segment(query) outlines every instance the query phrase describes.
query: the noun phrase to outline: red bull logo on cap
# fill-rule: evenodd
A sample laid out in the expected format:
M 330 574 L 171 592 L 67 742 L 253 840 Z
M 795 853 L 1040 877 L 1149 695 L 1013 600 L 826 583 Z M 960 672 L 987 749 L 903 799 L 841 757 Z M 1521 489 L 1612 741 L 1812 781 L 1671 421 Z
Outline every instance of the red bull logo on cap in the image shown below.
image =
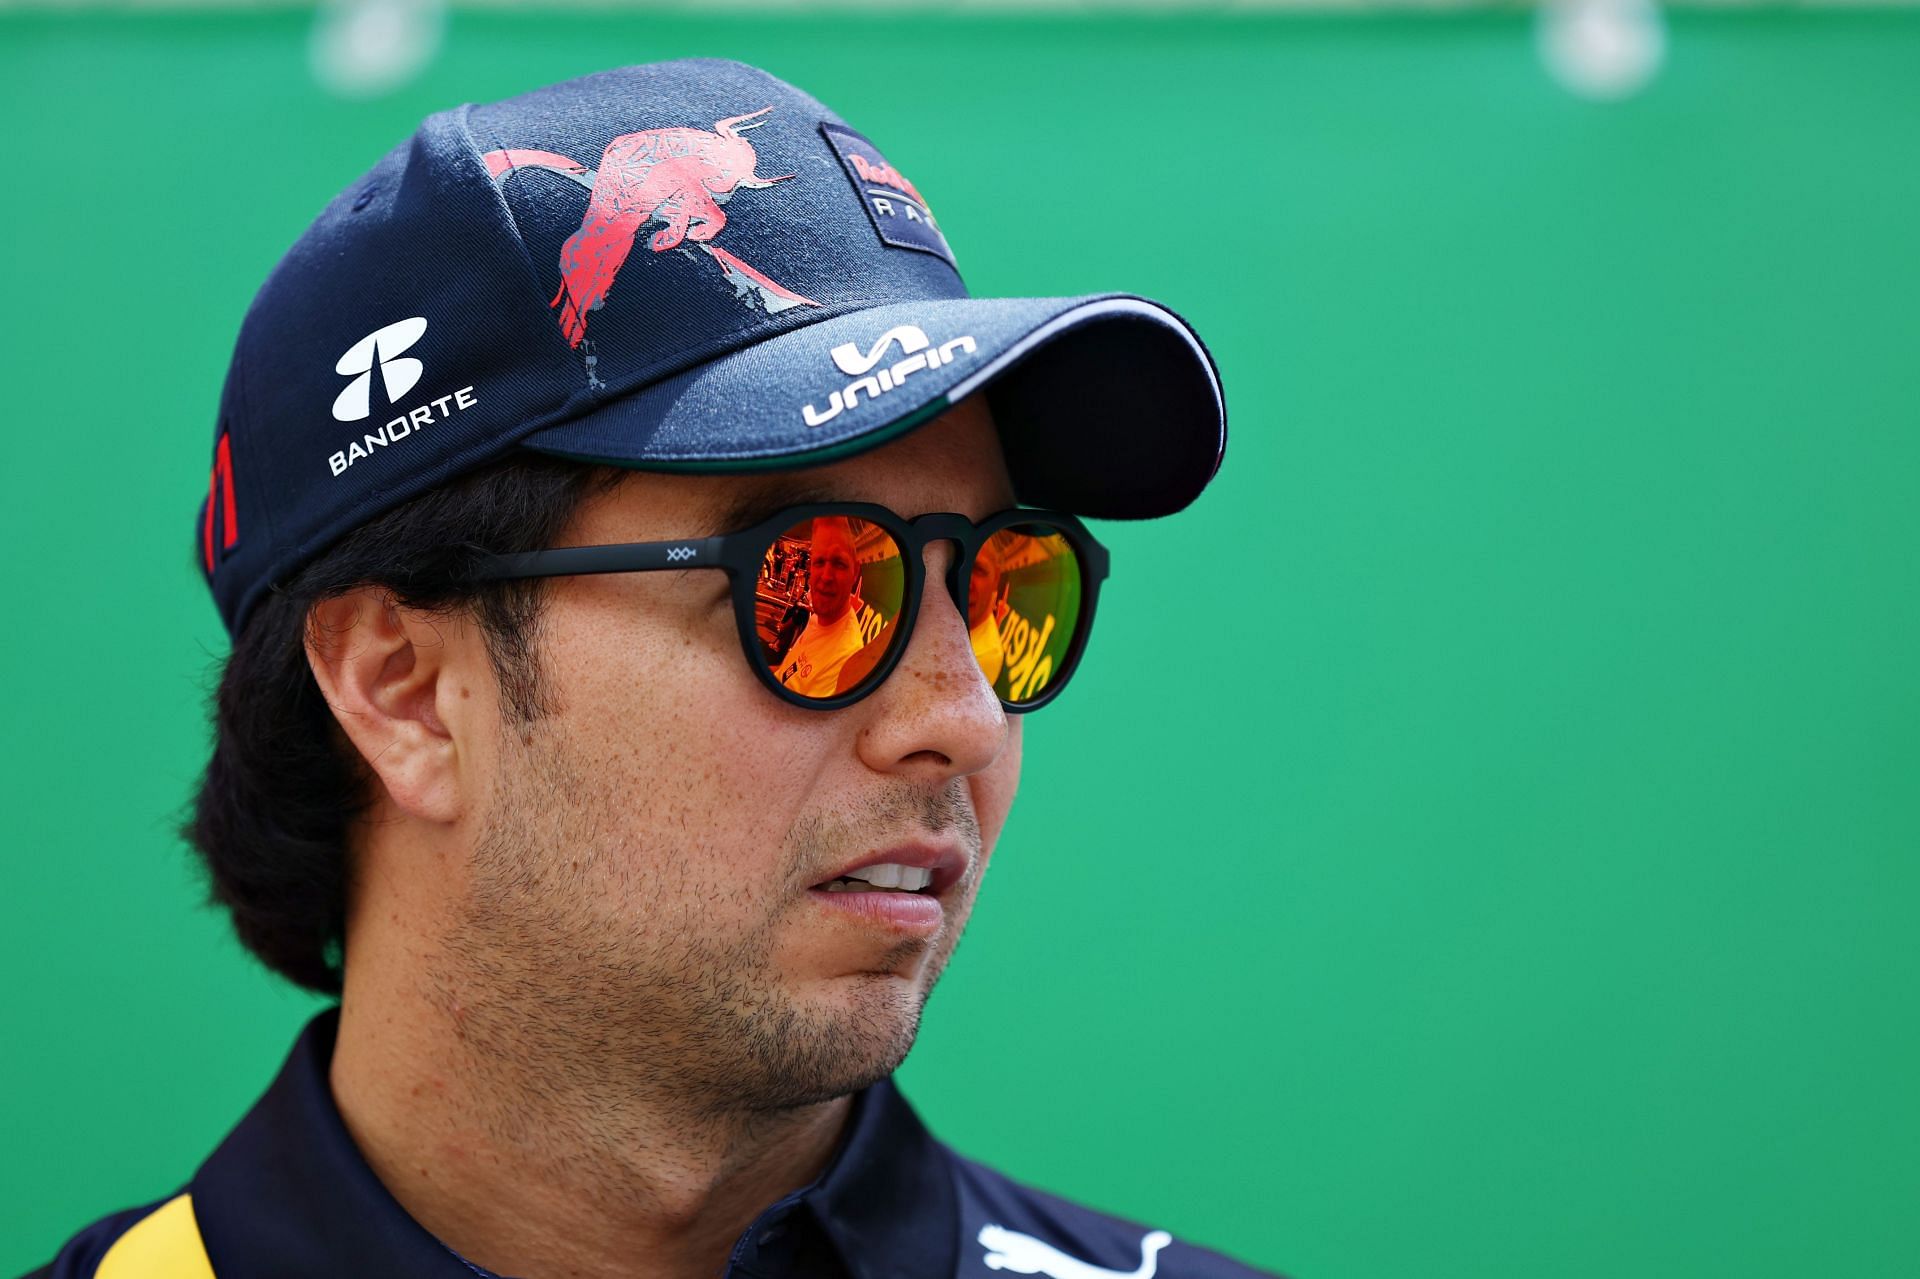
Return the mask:
M 934 223 L 934 218 L 924 199 L 910 181 L 891 165 L 875 157 L 871 159 L 857 150 L 852 150 L 847 158 L 858 176 L 863 182 L 890 187 L 907 196 L 924 214 L 928 223 Z
M 879 237 L 885 245 L 935 254 L 957 269 L 951 250 L 930 208 L 914 184 L 884 159 L 877 148 L 866 138 L 841 124 L 822 124 L 821 131 L 841 161 Z
M 641 229 L 654 222 L 663 224 L 648 239 L 648 248 L 661 254 L 687 243 L 707 253 L 741 299 L 772 314 L 794 307 L 820 304 L 785 287 L 713 242 L 724 230 L 728 218 L 722 207 L 738 189 L 768 189 L 797 175 L 760 177 L 756 152 L 743 133 L 764 124 L 771 107 L 716 121 L 712 131 L 687 127 L 651 128 L 614 137 L 593 170 L 564 155 L 536 149 L 496 149 L 482 157 L 495 181 L 502 184 L 515 173 L 536 167 L 558 173 L 586 187 L 591 194 L 579 229 L 566 240 L 559 255 L 560 287 L 548 305 L 558 311 L 558 324 L 570 347 L 586 350 L 588 381 L 598 387 L 591 341 L 587 341 L 587 314 L 603 307 Z

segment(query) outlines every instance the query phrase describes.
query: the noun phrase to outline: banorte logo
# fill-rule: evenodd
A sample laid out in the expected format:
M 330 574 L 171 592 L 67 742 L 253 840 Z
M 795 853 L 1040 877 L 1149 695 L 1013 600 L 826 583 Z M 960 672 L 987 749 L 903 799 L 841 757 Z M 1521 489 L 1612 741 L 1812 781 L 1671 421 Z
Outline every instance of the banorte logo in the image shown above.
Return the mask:
M 544 168 L 574 180 L 592 192 L 581 225 L 561 247 L 559 289 L 548 305 L 559 309 L 559 325 L 571 348 L 584 348 L 589 385 L 599 388 L 592 345 L 586 338 L 588 312 L 602 308 L 641 228 L 656 219 L 665 224 L 649 238 L 649 249 L 661 254 L 690 241 L 714 260 L 740 299 L 774 314 L 792 307 L 821 305 L 781 285 L 713 242 L 727 224 L 721 205 L 738 189 L 765 189 L 798 176 L 758 177 L 756 152 L 742 134 L 765 123 L 771 107 L 716 121 L 712 132 L 690 127 L 655 128 L 619 135 L 606 146 L 596 170 L 560 154 L 534 149 L 496 149 L 482 157 L 496 183 L 529 168 Z
M 384 326 L 354 343 L 338 360 L 335 372 L 354 378 L 335 399 L 332 411 L 334 418 L 343 422 L 359 421 L 371 415 L 371 380 L 377 362 L 389 403 L 396 401 L 416 385 L 423 373 L 422 361 L 402 354 L 420 340 L 429 326 L 425 317 L 413 317 Z
M 338 395 L 331 410 L 335 419 L 344 422 L 360 421 L 372 415 L 371 390 L 374 368 L 378 368 L 390 404 L 396 403 L 422 380 L 424 369 L 423 361 L 403 354 L 425 335 L 429 322 L 423 317 L 413 317 L 382 326 L 353 344 L 336 362 L 336 373 L 354 378 Z M 478 403 L 470 385 L 415 406 L 327 457 L 330 472 L 335 479 L 378 449 L 394 444 L 435 422 Z M 214 563 L 210 531 L 206 534 L 206 556 L 210 572 Z M 221 437 L 221 458 L 225 459 L 226 440 Z M 229 515 L 228 544 L 234 540 Z M 232 511 L 230 490 L 226 510 Z M 208 530 L 212 529 L 210 502 Z

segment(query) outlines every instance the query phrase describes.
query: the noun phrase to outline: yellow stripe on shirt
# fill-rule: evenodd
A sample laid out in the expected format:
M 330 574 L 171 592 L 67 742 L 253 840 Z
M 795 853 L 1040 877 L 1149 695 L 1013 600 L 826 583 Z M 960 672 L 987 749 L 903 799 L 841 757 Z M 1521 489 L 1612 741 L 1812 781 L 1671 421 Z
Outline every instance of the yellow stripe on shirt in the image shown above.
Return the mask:
M 190 1195 L 182 1193 L 139 1220 L 109 1248 L 95 1273 L 95 1279 L 216 1279 L 192 1210 Z

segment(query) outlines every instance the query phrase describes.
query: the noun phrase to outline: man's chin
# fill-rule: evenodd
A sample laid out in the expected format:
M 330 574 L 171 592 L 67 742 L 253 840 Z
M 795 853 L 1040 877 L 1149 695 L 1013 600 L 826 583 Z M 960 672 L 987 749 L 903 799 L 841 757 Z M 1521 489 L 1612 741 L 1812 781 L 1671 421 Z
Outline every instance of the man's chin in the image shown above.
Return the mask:
M 849 1055 L 871 1063 L 881 1076 L 892 1071 L 906 1055 L 917 1036 L 925 1000 L 916 967 L 905 972 L 891 969 L 852 973 L 828 983 L 830 990 L 822 992 L 824 1006 L 819 1009 L 824 1021 L 832 1027 L 830 1035 L 845 1046 Z
M 914 982 L 888 973 L 858 973 L 832 980 L 793 1009 L 796 1015 L 775 1040 L 763 1039 L 753 1048 L 760 1086 L 735 1095 L 754 1098 L 750 1108 L 767 1111 L 782 1110 L 823 1103 L 855 1093 L 891 1075 L 905 1059 L 916 1039 L 923 997 Z
M 899 1051 L 902 1056 L 915 1039 L 926 999 L 917 965 L 910 968 L 885 968 L 850 973 L 826 983 L 820 994 L 822 1018 L 834 1023 L 837 1031 L 852 1040 L 872 1040 L 903 1044 Z

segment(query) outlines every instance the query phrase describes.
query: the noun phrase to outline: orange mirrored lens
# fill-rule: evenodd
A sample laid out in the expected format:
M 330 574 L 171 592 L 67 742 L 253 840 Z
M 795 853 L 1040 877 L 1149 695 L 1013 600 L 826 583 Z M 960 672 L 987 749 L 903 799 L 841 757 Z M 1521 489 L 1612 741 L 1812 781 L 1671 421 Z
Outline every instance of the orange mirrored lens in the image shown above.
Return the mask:
M 823 516 L 801 521 L 782 532 L 767 549 L 756 581 L 755 606 L 756 635 L 763 660 L 778 682 L 796 694 L 811 699 L 829 699 L 859 689 L 894 644 L 905 596 L 905 567 L 901 547 L 883 527 L 853 516 Z
M 1037 700 L 1057 673 L 1062 673 L 1081 619 L 1082 577 L 1079 559 L 1065 536 L 1042 525 L 1014 525 L 993 534 L 976 555 L 967 586 L 967 612 L 974 653 L 981 669 L 1005 703 L 1017 705 Z

